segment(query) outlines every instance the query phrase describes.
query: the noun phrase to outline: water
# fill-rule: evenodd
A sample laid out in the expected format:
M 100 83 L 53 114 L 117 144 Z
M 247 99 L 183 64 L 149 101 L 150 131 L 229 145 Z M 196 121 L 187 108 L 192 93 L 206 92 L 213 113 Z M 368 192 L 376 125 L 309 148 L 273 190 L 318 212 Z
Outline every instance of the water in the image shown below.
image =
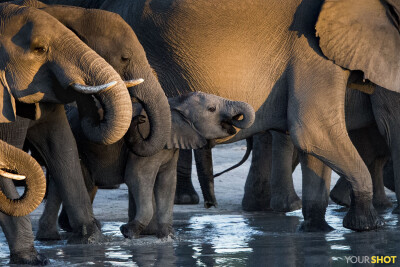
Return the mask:
M 174 219 L 175 240 L 161 241 L 154 237 L 149 236 L 134 240 L 125 239 L 120 233 L 119 228 L 123 222 L 104 222 L 102 230 L 110 241 L 95 245 L 68 245 L 65 241 L 47 242 L 35 242 L 37 249 L 51 259 L 52 266 L 187 266 L 347 266 L 346 256 L 391 256 L 400 255 L 400 248 L 399 221 L 397 215 L 393 215 L 388 211 L 383 215 L 386 221 L 386 226 L 378 231 L 365 232 L 361 233 L 353 232 L 342 227 L 342 219 L 346 211 L 335 205 L 330 205 L 327 214 L 327 222 L 337 230 L 327 233 L 304 233 L 297 231 L 302 219 L 301 210 L 286 214 L 270 213 L 255 213 L 217 214 L 213 213 L 205 214 L 197 214 L 177 213 Z M 5 245 L 4 235 L 0 233 L 0 265 L 5 266 L 9 262 L 8 249 Z

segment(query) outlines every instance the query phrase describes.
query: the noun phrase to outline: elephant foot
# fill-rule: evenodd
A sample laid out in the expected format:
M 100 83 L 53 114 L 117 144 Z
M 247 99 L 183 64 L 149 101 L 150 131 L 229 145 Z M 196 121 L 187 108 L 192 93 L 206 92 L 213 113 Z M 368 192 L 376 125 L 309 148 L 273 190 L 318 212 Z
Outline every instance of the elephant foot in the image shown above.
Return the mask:
M 384 196 L 376 197 L 374 195 L 373 201 L 373 205 L 375 209 L 380 210 L 384 210 L 392 207 L 393 206 L 391 202 L 386 196 L 387 195 L 382 195 Z
M 193 191 L 189 192 L 176 192 L 175 197 L 174 204 L 185 205 L 195 204 L 199 204 L 199 197 L 196 191 L 195 192 L 193 188 Z
M 144 230 L 145 227 L 146 226 L 135 220 L 133 221 L 126 223 L 128 224 L 123 224 L 120 228 L 121 233 L 122 233 L 125 238 L 131 238 L 129 239 L 135 238 L 139 238 L 140 235 L 143 230 Z
M 335 230 L 324 220 L 316 220 L 308 219 L 303 221 L 299 229 L 299 231 L 306 232 L 329 232 L 333 230 Z
M 214 201 L 204 201 L 204 206 L 207 210 L 208 209 L 214 206 L 216 209 L 218 206 L 218 204 L 216 200 Z
M 256 197 L 249 194 L 245 194 L 242 200 L 242 209 L 245 211 L 251 212 L 256 211 L 271 211 L 270 204 L 270 199 L 268 198 L 259 198 L 257 199 Z
M 365 231 L 374 230 L 384 225 L 383 219 L 378 215 L 371 202 L 370 201 L 365 200 L 356 207 L 356 205 L 352 204 L 343 221 L 343 227 L 356 231 Z
M 172 226 L 173 225 L 167 224 L 160 224 L 158 228 L 158 230 L 156 236 L 160 239 L 165 240 L 174 239 L 174 232 Z
M 340 178 L 330 193 L 330 197 L 332 201 L 339 205 L 347 207 L 350 207 L 351 199 L 350 200 L 351 187 L 350 183 L 342 177 L 340 177 Z
M 295 192 L 292 193 L 287 195 L 281 194 L 272 195 L 270 204 L 272 209 L 275 211 L 282 212 L 288 212 L 296 210 L 301 209 L 302 205 L 302 203 L 300 199 Z
M 95 221 L 91 224 L 87 225 L 83 225 L 78 231 L 74 231 L 74 232 L 71 237 L 68 238 L 68 243 L 71 244 L 90 244 L 97 243 L 101 242 L 105 240 L 105 238 L 98 226 L 96 222 Z
M 11 253 L 10 258 L 10 264 L 24 264 L 35 265 L 44 266 L 50 264 L 50 261 L 43 254 L 37 253 L 36 248 L 32 248 L 26 251 L 23 251 Z
M 44 229 L 44 231 L 42 227 L 39 227 L 39 229 L 37 232 L 36 236 L 36 240 L 43 241 L 57 240 L 61 240 L 61 237 L 57 229 L 53 230 Z

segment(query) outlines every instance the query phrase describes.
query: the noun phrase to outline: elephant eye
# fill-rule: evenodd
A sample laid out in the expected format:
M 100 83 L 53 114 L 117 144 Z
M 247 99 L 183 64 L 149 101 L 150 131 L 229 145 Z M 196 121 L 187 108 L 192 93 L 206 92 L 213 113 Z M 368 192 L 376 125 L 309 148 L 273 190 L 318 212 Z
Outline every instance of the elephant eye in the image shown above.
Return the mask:
M 128 62 L 129 61 L 129 57 L 123 56 L 121 56 L 121 61 L 124 62 Z
M 215 112 L 216 111 L 216 107 L 208 107 L 207 111 L 208 110 L 210 112 Z
M 42 54 L 46 52 L 47 52 L 47 48 L 44 46 L 34 46 L 32 50 L 33 50 L 33 52 L 40 54 Z

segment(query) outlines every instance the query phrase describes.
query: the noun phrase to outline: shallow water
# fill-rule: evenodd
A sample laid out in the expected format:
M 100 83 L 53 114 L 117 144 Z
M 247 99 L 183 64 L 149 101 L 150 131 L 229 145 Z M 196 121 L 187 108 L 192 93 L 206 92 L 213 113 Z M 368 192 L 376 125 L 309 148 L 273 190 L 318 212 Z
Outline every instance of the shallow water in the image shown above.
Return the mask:
M 65 241 L 49 242 L 36 242 L 37 249 L 51 259 L 52 266 L 186 266 L 321 266 L 347 266 L 346 256 L 393 256 L 400 255 L 400 246 L 399 221 L 397 215 L 393 215 L 388 211 L 381 215 L 385 218 L 386 226 L 378 231 L 359 233 L 344 229 L 341 224 L 346 211 L 335 205 L 330 205 L 327 213 L 327 222 L 337 230 L 327 233 L 304 233 L 297 231 L 302 219 L 301 210 L 286 214 L 270 213 L 221 213 L 198 214 L 179 213 L 174 216 L 175 240 L 160 241 L 154 237 L 145 237 L 135 240 L 127 240 L 120 234 L 119 227 L 123 222 L 104 222 L 102 230 L 107 237 L 108 241 L 97 245 L 68 245 Z M 3 233 L 0 233 L 0 266 L 6 265 L 9 260 L 8 250 Z

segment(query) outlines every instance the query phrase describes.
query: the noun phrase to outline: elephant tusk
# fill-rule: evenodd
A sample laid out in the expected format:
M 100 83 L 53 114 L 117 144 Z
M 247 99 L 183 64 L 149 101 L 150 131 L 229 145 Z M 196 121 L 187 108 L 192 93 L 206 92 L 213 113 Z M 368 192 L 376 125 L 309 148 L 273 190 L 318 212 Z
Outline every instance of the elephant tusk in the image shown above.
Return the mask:
M 138 79 L 131 80 L 125 81 L 124 81 L 127 88 L 129 88 L 140 84 L 144 82 L 144 79 L 140 78 Z
M 0 176 L 4 177 L 5 178 L 16 180 L 22 180 L 26 179 L 26 176 L 22 175 L 21 175 L 10 173 L 0 169 Z
M 87 94 L 94 94 L 104 91 L 113 87 L 118 83 L 116 81 L 112 81 L 112 82 L 106 84 L 95 86 L 91 86 L 79 84 L 75 83 L 70 85 L 74 88 L 74 90 L 80 93 Z

